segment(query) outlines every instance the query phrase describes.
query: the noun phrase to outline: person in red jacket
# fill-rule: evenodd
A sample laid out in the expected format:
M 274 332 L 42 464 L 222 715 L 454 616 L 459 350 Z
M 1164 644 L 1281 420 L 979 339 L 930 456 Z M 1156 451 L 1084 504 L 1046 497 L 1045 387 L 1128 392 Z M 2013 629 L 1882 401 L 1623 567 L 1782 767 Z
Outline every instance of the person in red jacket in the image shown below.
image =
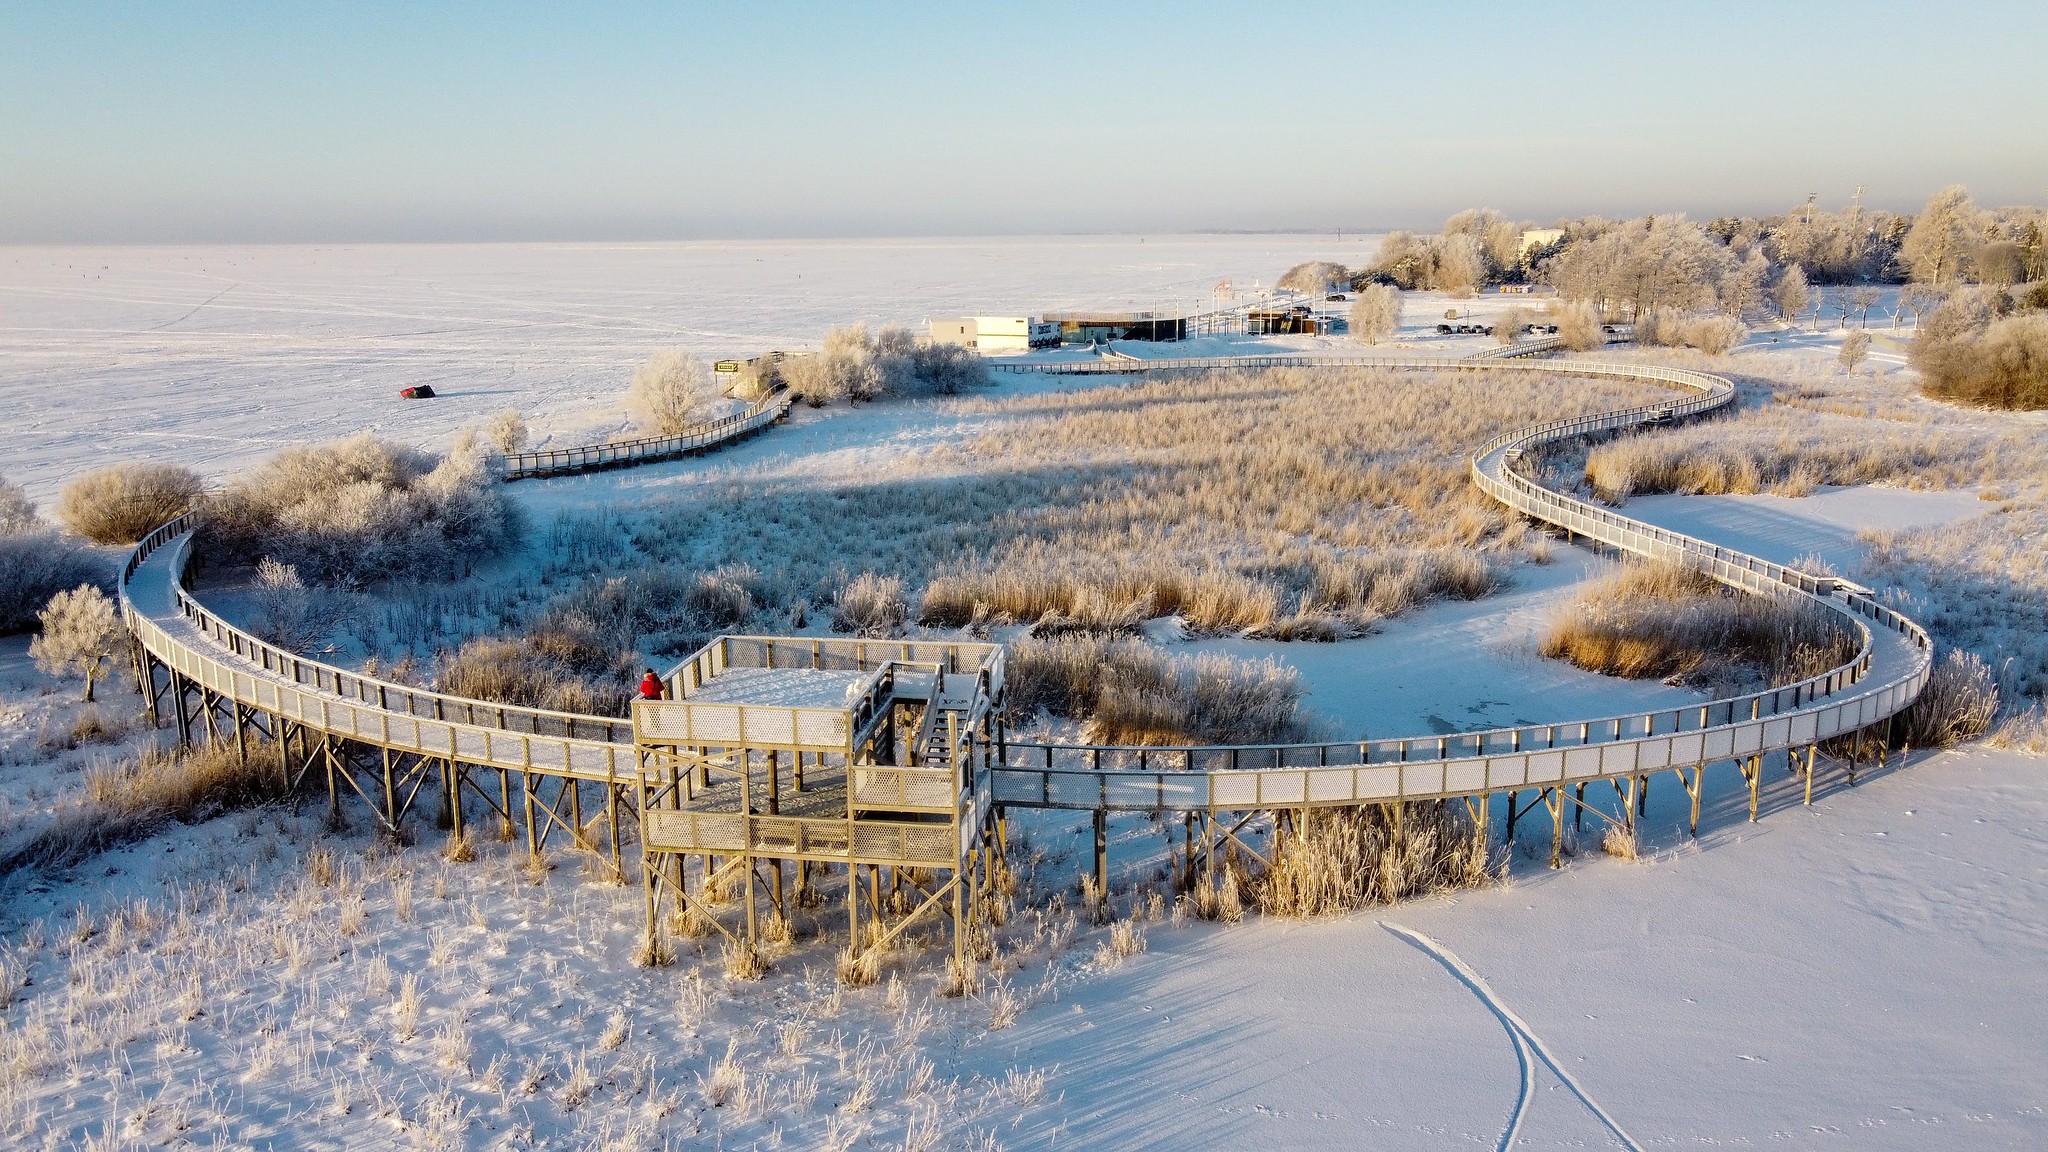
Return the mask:
M 647 668 L 639 687 L 639 698 L 645 700 L 661 700 L 665 698 L 665 686 L 652 668 Z

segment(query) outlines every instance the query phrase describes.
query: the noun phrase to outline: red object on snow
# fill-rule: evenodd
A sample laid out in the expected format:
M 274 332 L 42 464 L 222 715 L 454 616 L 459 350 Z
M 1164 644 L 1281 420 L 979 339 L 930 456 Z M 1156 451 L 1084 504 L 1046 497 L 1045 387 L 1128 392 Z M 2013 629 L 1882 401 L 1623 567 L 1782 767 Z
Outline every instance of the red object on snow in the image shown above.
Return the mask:
M 646 700 L 660 700 L 665 698 L 665 687 L 659 678 L 650 672 L 644 676 L 639 689 L 640 698 Z
M 420 399 L 435 398 L 436 394 L 431 386 L 427 385 L 406 387 L 400 391 L 401 398 L 414 399 Z

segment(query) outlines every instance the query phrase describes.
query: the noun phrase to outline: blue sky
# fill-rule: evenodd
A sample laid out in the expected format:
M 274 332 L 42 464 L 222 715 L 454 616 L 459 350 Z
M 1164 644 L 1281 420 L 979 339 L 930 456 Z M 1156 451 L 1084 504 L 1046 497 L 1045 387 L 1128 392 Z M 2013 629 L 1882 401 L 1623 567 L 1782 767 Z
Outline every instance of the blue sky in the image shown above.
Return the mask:
M 1683 210 L 1696 215 L 1783 210 L 1814 192 L 1833 205 L 1864 184 L 1867 204 L 1910 209 L 1943 184 L 1964 182 L 1983 204 L 2048 200 L 2048 4 L 1084 4 L 141 4 L 0 2 L 0 241 L 644 239 L 1430 226 L 1460 207 L 1488 205 L 1525 218 Z

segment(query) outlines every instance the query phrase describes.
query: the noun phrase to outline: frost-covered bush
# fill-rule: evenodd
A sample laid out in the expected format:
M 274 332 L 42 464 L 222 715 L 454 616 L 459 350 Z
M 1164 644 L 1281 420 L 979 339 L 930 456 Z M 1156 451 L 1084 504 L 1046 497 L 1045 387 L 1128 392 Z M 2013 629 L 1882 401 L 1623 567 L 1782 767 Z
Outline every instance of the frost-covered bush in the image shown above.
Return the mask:
M 1319 294 L 1326 293 L 1334 287 L 1348 284 L 1351 277 L 1350 271 L 1343 265 L 1326 261 L 1312 261 L 1295 265 L 1287 270 L 1277 281 L 1276 286 L 1279 290 Z
M 469 574 L 479 562 L 498 554 L 515 538 L 519 525 L 517 511 L 489 471 L 484 453 L 471 449 L 440 458 L 365 433 L 326 445 L 285 450 L 230 486 L 209 512 L 206 528 L 209 556 L 248 563 L 266 555 L 315 583 L 358 587 L 388 579 L 439 581 Z
M 1006 708 L 1013 721 L 1027 721 L 1040 712 L 1089 721 L 1084 737 L 1093 742 L 1130 744 L 1237 743 L 1286 742 L 1314 738 L 1315 728 L 1299 707 L 1302 692 L 1297 671 L 1269 661 L 1247 661 L 1209 654 L 1179 660 L 1139 639 L 1093 635 L 1066 635 L 1048 639 L 1026 639 L 1011 646 L 1006 664 Z
M 493 416 L 484 426 L 484 435 L 500 452 L 513 453 L 525 447 L 529 439 L 529 431 L 520 413 L 515 409 L 506 409 Z
M 2048 409 L 2048 314 L 2025 313 L 1992 320 L 1988 307 L 1972 293 L 1962 293 L 1936 310 L 1910 348 L 1911 363 L 1921 373 L 1923 393 L 1935 398 L 1988 407 L 2012 409 Z
M 1724 315 L 1692 316 L 1672 309 L 1652 308 L 1636 319 L 1634 332 L 1636 343 L 1647 346 L 1691 347 L 1712 355 L 1723 355 L 1739 344 L 1748 331 L 1736 318 Z
M 684 434 L 694 424 L 702 422 L 706 408 L 719 398 L 706 363 L 683 349 L 665 349 L 654 352 L 634 374 L 626 396 L 626 408 L 650 435 L 667 437 Z
M 45 526 L 37 516 L 35 506 L 18 487 L 0 477 L 0 634 L 8 634 L 34 627 L 38 612 L 56 593 L 87 583 L 97 583 L 100 577 L 99 567 L 81 546 Z
M 480 638 L 469 641 L 455 654 L 444 658 L 437 680 L 438 690 L 454 695 L 563 712 L 609 716 L 625 716 L 637 680 L 635 655 L 612 647 L 595 630 L 576 622 L 547 622 L 516 638 Z
M 253 610 L 248 621 L 249 630 L 263 640 L 293 652 L 307 652 L 319 645 L 348 615 L 346 602 L 332 592 L 306 587 L 295 568 L 266 557 L 259 562 L 253 597 Z
M 798 398 L 815 407 L 841 399 L 858 402 L 888 397 L 918 397 L 956 394 L 987 383 L 987 370 L 979 355 L 963 347 L 919 342 L 907 328 L 885 328 L 871 334 L 863 324 L 829 330 L 820 353 L 789 358 L 780 365 L 781 376 Z
M 101 544 L 133 543 L 152 530 L 190 509 L 203 493 L 202 479 L 189 469 L 171 465 L 126 462 L 86 473 L 63 488 L 55 511 L 60 522 L 73 533 Z
M 1574 302 L 1562 306 L 1557 313 L 1559 336 L 1565 347 L 1573 351 L 1589 351 L 1603 347 L 1606 339 L 1598 314 L 1592 305 L 1584 302 Z
M 35 507 L 20 487 L 0 475 L 0 537 L 25 534 L 37 530 L 42 526 Z
M 902 626 L 908 615 L 901 578 L 880 576 L 873 573 L 862 573 L 846 585 L 836 598 L 833 616 L 833 629 L 866 637 L 887 636 Z

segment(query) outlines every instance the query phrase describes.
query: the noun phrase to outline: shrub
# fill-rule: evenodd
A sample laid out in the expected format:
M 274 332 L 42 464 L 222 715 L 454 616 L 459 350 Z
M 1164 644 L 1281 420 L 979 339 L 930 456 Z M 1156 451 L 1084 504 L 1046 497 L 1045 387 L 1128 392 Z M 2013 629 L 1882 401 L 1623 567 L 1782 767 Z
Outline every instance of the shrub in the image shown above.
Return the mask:
M 626 408 L 650 434 L 663 437 L 681 435 L 701 420 L 704 408 L 718 398 L 706 364 L 683 349 L 665 349 L 654 352 L 633 375 L 626 397 Z
M 834 602 L 833 627 L 838 632 L 850 632 L 865 637 L 887 636 L 900 628 L 907 618 L 907 605 L 904 599 L 902 580 L 863 572 L 843 588 Z
M 1312 261 L 1295 265 L 1287 270 L 1275 284 L 1279 290 L 1318 294 L 1327 293 L 1334 286 L 1347 284 L 1352 275 L 1343 265 L 1326 261 Z
M 484 435 L 499 451 L 507 454 L 516 452 L 525 447 L 529 439 L 529 431 L 520 413 L 515 409 L 506 409 L 493 416 L 484 426 Z
M 1745 671 L 1775 680 L 1801 678 L 1844 663 L 1856 650 L 1849 634 L 1826 609 L 1801 599 L 1738 593 L 1720 585 L 1698 569 L 1677 562 L 1630 562 L 1616 572 L 1592 583 L 1554 618 L 1539 650 L 1545 657 L 1565 659 L 1581 669 L 1624 677 L 1706 682 L 1730 679 Z
M 312 582 L 356 587 L 391 578 L 441 581 L 469 573 L 477 563 L 498 554 L 515 538 L 519 523 L 516 509 L 488 469 L 486 456 L 476 451 L 456 452 L 440 459 L 366 433 L 322 446 L 287 449 L 232 484 L 209 512 L 205 531 L 213 558 L 251 563 L 265 554 Z
M 1484 884 L 1488 877 L 1483 834 L 1447 800 L 1420 803 L 1300 810 L 1297 825 L 1278 842 L 1271 867 L 1257 888 L 1258 903 L 1269 914 L 1293 918 L 1326 916 L 1437 891 Z
M 436 682 L 443 693 L 548 710 L 617 717 L 626 715 L 636 680 L 637 658 L 610 646 L 592 630 L 569 623 L 544 623 L 519 638 L 480 638 L 469 641 L 451 657 L 445 655 Z
M 1590 351 L 1603 347 L 1606 339 L 1597 313 L 1589 303 L 1575 302 L 1562 306 L 1557 313 L 1559 336 L 1565 347 L 1573 351 Z
M 953 395 L 987 383 L 987 368 L 979 355 L 961 346 L 920 343 L 907 328 L 885 328 L 871 335 L 864 324 L 828 330 L 821 353 L 787 359 L 781 364 L 782 376 L 796 397 L 816 407 L 841 398 L 860 403 L 888 396 L 907 397 Z
M 84 677 L 84 701 L 93 702 L 96 681 L 112 658 L 124 634 L 113 602 L 96 587 L 82 584 L 73 590 L 58 592 L 39 614 L 41 633 L 31 643 L 29 652 L 38 667 L 52 676 L 76 674 Z
M 39 530 L 42 526 L 35 507 L 20 487 L 0 476 L 0 537 L 20 535 Z
M 281 797 L 285 791 L 274 754 L 261 745 L 250 749 L 245 760 L 231 744 L 209 744 L 190 750 L 145 750 L 137 760 L 87 768 L 83 796 L 58 805 L 53 822 L 0 860 L 0 875 L 28 865 L 58 867 L 75 864 L 99 852 L 143 839 L 170 822 L 197 823 L 232 809 Z
M 1939 309 L 1910 347 L 1911 364 L 1922 374 L 1922 391 L 1933 398 L 2004 409 L 2048 409 L 2048 314 L 2022 313 L 1978 324 L 1982 314 L 1970 315 L 1971 304 L 1950 302 Z
M 1724 315 L 1689 316 L 1672 309 L 1652 308 L 1637 318 L 1634 329 L 1636 343 L 1647 346 L 1680 346 L 1691 347 L 1712 355 L 1723 355 L 1741 343 L 1748 331 L 1738 319 Z
M 62 524 L 75 534 L 101 544 L 130 544 L 191 508 L 204 492 L 199 476 L 187 468 L 160 464 L 124 463 L 92 471 L 64 486 L 55 513 Z
M 1901 716 L 1904 725 L 1898 737 L 1912 747 L 1938 747 L 1976 739 L 1988 730 L 1998 711 L 1999 695 L 1996 680 L 1987 664 L 1975 654 L 1959 649 L 1951 649 L 1935 664 L 1926 687 Z
M 35 627 L 38 612 L 60 591 L 100 581 L 99 564 L 72 540 L 39 526 L 29 505 L 26 517 L 4 507 L 8 489 L 0 486 L 0 517 L 6 517 L 6 526 L 0 528 L 0 636 Z
M 305 652 L 314 648 L 347 617 L 346 604 L 333 594 L 306 587 L 293 567 L 266 557 L 258 563 L 249 630 L 262 639 L 290 651 Z

